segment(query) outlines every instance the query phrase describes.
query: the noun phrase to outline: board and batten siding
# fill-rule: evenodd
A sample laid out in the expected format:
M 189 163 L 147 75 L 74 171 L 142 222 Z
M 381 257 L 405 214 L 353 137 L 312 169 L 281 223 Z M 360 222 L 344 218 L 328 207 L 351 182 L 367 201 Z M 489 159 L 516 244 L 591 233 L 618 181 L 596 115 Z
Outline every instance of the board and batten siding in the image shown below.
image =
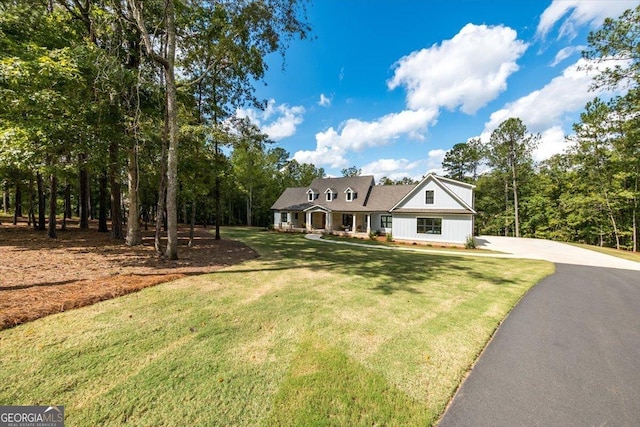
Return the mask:
M 445 182 L 450 191 L 457 195 L 458 197 L 470 206 L 473 206 L 473 191 L 471 187 L 459 185 L 451 182 Z
M 403 240 L 422 241 L 464 244 L 469 236 L 473 234 L 472 223 L 472 215 L 454 215 L 420 214 L 401 214 L 395 213 L 393 216 L 393 235 L 394 239 Z M 417 217 L 424 218 L 442 218 L 442 234 L 426 234 L 417 232 Z
M 385 233 L 392 233 L 392 228 L 383 228 L 381 225 L 381 217 L 384 215 L 388 216 L 392 216 L 392 214 L 388 212 L 374 212 L 372 213 L 371 214 L 371 231 L 377 231 Z
M 429 181 L 418 190 L 412 197 L 405 201 L 399 207 L 403 209 L 422 209 L 430 207 L 436 207 L 439 209 L 460 209 L 461 207 L 459 202 L 455 200 L 452 196 L 442 189 L 438 184 L 433 181 Z M 425 192 L 428 190 L 434 190 L 434 204 L 430 205 L 425 205 Z

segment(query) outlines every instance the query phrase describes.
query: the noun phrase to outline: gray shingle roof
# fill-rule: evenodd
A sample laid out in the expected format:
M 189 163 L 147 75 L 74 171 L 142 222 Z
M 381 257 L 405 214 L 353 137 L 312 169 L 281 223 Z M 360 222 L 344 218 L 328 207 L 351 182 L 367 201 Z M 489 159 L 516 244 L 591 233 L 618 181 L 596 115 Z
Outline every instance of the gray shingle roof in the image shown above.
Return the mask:
M 379 186 L 381 185 L 372 187 L 370 198 L 367 206 L 370 211 L 389 211 L 400 200 L 412 190 L 414 189 L 416 185 L 389 185 Z

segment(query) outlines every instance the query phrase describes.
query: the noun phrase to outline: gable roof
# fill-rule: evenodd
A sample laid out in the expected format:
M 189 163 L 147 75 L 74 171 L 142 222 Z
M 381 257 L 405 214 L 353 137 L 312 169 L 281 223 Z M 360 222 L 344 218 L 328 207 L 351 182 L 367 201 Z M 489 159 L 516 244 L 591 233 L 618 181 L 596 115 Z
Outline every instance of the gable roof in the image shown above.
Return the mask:
M 471 214 L 476 213 L 470 205 L 463 200 L 448 186 L 452 184 L 473 190 L 474 185 L 446 178 L 439 177 L 434 174 L 428 174 L 420 183 L 412 185 L 375 185 L 374 176 L 365 176 L 330 178 L 316 178 L 308 187 L 287 188 L 270 208 L 274 210 L 305 211 L 315 208 L 326 211 L 367 212 L 409 212 L 432 213 Z M 454 200 L 461 207 L 454 209 L 446 209 L 434 207 L 429 209 L 401 208 L 402 204 L 414 196 L 430 179 Z M 339 196 L 327 202 L 324 196 L 308 202 L 307 194 L 311 189 L 316 195 L 320 192 L 316 189 L 325 189 L 325 193 L 330 191 Z M 347 201 L 344 193 L 349 189 L 358 195 L 351 201 Z
M 461 184 L 472 189 L 476 187 L 473 185 L 453 180 L 446 178 L 442 178 L 430 172 L 427 176 L 399 201 L 390 209 L 390 211 L 403 212 L 416 212 L 416 209 L 404 209 L 398 208 L 406 201 L 413 197 L 424 185 L 427 181 L 432 180 L 436 185 L 442 189 L 460 205 L 460 209 L 424 209 L 418 210 L 427 213 L 439 211 L 439 212 L 452 213 L 476 213 L 474 209 L 463 200 L 445 184 L 440 180 L 447 181 L 450 183 Z

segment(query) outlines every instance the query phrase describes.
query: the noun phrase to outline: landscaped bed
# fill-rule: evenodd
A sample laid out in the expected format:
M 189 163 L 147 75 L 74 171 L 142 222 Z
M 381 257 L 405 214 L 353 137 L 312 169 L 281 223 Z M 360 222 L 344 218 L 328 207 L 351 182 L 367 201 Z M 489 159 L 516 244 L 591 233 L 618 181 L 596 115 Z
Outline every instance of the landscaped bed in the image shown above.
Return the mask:
M 462 257 L 378 250 L 309 241 L 301 235 L 264 232 L 253 229 L 224 229 L 225 236 L 232 236 L 257 250 L 261 257 L 205 275 L 187 277 L 112 300 L 43 318 L 0 333 L 0 405 L 45 404 L 64 405 L 68 426 L 101 425 L 293 425 L 429 425 L 436 422 L 458 385 L 504 316 L 531 286 L 553 271 L 553 264 L 537 261 Z
M 258 256 L 255 252 L 245 245 L 228 239 L 215 240 L 209 229 L 195 228 L 194 245 L 188 248 L 188 229 L 180 228 L 180 260 L 170 261 L 157 257 L 153 245 L 153 231 L 143 231 L 143 246 L 127 247 L 122 240 L 113 240 L 108 233 L 97 233 L 97 224 L 91 224 L 92 228 L 81 230 L 76 222 L 71 221 L 66 231 L 58 231 L 58 239 L 48 239 L 46 231 L 37 231 L 29 228 L 23 218 L 14 226 L 9 217 L 2 217 L 0 228 L 0 303 L 0 329 L 10 327 L 54 313 L 80 307 L 133 292 L 188 275 L 207 273 Z

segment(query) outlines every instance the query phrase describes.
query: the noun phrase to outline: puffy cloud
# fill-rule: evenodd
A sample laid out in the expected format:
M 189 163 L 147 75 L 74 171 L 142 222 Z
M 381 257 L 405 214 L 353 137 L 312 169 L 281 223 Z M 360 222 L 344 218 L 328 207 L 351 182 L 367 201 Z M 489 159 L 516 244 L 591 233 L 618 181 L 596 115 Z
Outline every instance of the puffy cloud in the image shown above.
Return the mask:
M 570 39 L 575 37 L 577 28 L 589 24 L 594 28 L 603 22 L 606 17 L 616 18 L 622 14 L 625 10 L 633 8 L 639 4 L 640 2 L 636 1 L 622 0 L 592 0 L 588 1 L 580 0 L 554 0 L 550 6 L 542 13 L 536 32 L 537 37 L 544 38 L 558 22 L 562 21 L 558 33 L 558 38 L 566 37 Z
M 405 85 L 407 92 L 407 106 L 412 109 L 438 109 L 442 107 L 452 110 L 458 107 L 467 114 L 472 114 L 498 96 L 507 86 L 507 78 L 519 68 L 516 62 L 529 46 L 517 38 L 517 34 L 513 29 L 503 26 L 492 26 L 468 24 L 451 39 L 434 46 L 416 51 L 400 59 L 394 66 L 394 75 L 387 83 L 390 89 Z
M 561 123 L 568 113 L 574 113 L 583 108 L 585 104 L 598 94 L 589 91 L 593 74 L 585 70 L 587 63 L 583 58 L 575 63 L 565 69 L 562 74 L 554 78 L 544 87 L 508 104 L 503 108 L 491 114 L 489 122 L 485 124 L 485 132 L 490 132 L 499 126 L 504 121 L 512 117 L 521 118 L 530 132 L 542 132 Z
M 428 109 L 419 109 L 417 110 L 405 110 L 401 112 L 389 114 L 373 121 L 364 121 L 357 119 L 346 120 L 337 131 L 332 127 L 325 131 L 316 134 L 316 150 L 297 151 L 294 156 L 297 161 L 311 163 L 318 165 L 328 165 L 333 168 L 345 167 L 348 163 L 345 156 L 348 151 L 361 151 L 366 148 L 385 145 L 398 138 L 404 136 L 416 139 L 421 139 L 428 126 L 434 123 L 438 114 L 438 110 Z
M 538 146 L 533 153 L 533 159 L 537 162 L 545 160 L 556 154 L 559 154 L 565 151 L 571 144 L 565 140 L 565 131 L 559 126 L 553 126 L 540 134 L 541 137 Z
M 267 104 L 266 108 L 262 111 L 253 109 L 238 109 L 235 116 L 242 117 L 247 117 L 254 123 L 260 127 L 261 131 L 269 135 L 270 139 L 277 141 L 295 134 L 298 125 L 302 123 L 305 110 L 303 106 L 296 106 L 290 107 L 286 104 L 276 105 L 275 99 L 270 99 Z
M 318 105 L 325 107 L 330 107 L 331 105 L 331 99 L 328 97 L 323 94 L 325 93 L 321 93 L 320 95 L 320 99 L 318 103 Z
M 416 161 L 412 161 L 402 158 L 404 159 L 381 159 L 368 164 L 362 167 L 362 175 L 373 175 L 376 181 L 378 181 L 385 176 L 393 180 L 400 180 L 406 177 L 410 177 L 413 179 L 419 179 L 422 175 L 423 170 L 421 167 L 426 163 L 422 160 Z

